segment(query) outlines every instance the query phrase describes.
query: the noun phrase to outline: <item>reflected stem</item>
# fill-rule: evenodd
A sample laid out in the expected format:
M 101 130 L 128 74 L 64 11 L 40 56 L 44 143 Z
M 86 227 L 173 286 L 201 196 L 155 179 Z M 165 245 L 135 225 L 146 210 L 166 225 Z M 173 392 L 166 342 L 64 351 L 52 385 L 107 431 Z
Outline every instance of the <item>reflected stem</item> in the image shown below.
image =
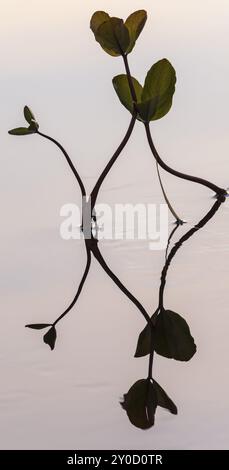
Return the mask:
M 172 260 L 181 246 L 185 242 L 189 239 L 198 231 L 205 226 L 216 213 L 221 205 L 225 201 L 225 197 L 221 195 L 214 204 L 207 214 L 191 229 L 182 236 L 178 242 L 174 245 L 169 254 L 161 274 L 161 283 L 159 291 L 159 310 L 163 310 L 164 306 L 163 304 L 164 296 L 164 292 L 166 281 L 168 270 Z

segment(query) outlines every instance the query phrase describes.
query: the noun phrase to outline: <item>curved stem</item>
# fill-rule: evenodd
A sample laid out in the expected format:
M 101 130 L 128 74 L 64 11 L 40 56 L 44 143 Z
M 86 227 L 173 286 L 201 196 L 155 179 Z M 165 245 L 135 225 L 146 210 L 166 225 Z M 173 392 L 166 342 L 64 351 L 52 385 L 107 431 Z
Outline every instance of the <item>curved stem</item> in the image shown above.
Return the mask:
M 77 180 L 80 187 L 81 193 L 83 198 L 86 194 L 86 191 L 83 183 L 77 171 L 68 154 L 61 144 L 58 141 L 51 137 L 38 131 L 37 130 L 37 134 L 43 137 L 52 142 L 61 150 L 65 157 L 73 173 Z
M 111 158 L 103 171 L 100 176 L 93 189 L 91 193 L 91 207 L 93 211 L 95 205 L 99 190 L 105 178 L 115 162 L 128 142 L 133 130 L 134 126 L 136 122 L 136 113 L 135 111 L 131 119 L 130 124 L 126 133 L 121 143 Z
M 192 235 L 205 226 L 208 222 L 215 214 L 218 210 L 221 205 L 225 200 L 225 197 L 221 196 L 217 200 L 209 211 L 200 221 L 200 222 L 182 236 L 178 242 L 174 245 L 169 254 L 161 274 L 161 283 L 159 293 L 159 309 L 164 309 L 163 302 L 164 296 L 164 292 L 166 281 L 167 273 L 171 262 L 177 252 L 183 243 L 189 239 Z
M 132 78 L 130 71 L 127 55 L 123 55 L 123 58 L 129 86 L 132 98 L 135 111 L 137 117 L 137 98 Z M 177 215 L 170 202 L 166 194 L 165 190 L 163 186 L 161 177 L 159 171 L 158 166 L 157 165 L 157 172 L 159 180 L 160 185 L 166 202 L 172 214 L 175 218 L 176 220 L 179 224 L 183 224 L 183 222 L 181 218 Z
M 176 223 L 175 226 L 171 232 L 168 239 L 165 255 L 165 261 L 167 258 L 168 254 L 168 250 L 172 239 L 175 233 L 180 225 L 179 223 Z
M 127 78 L 130 90 L 133 102 L 136 103 L 137 103 L 137 98 L 133 83 L 130 71 L 127 55 L 123 55 L 123 58 L 126 72 L 127 76 Z
M 53 324 L 54 327 L 63 317 L 67 315 L 69 311 L 73 308 L 77 301 L 82 290 L 83 286 L 85 282 L 90 268 L 91 262 L 91 252 L 86 245 L 87 257 L 87 261 L 85 270 L 80 283 L 77 291 L 75 296 L 73 300 L 65 311 L 57 318 Z
M 131 294 L 129 290 L 125 287 L 119 279 L 111 270 L 108 266 L 103 257 L 97 245 L 93 247 L 92 251 L 95 257 L 101 266 L 108 275 L 119 288 L 128 298 L 140 311 L 144 317 L 148 324 L 152 325 L 151 319 L 145 309 L 142 305 L 133 294 Z
M 221 188 L 214 184 L 202 178 L 197 177 L 185 174 L 173 169 L 166 164 L 161 158 L 158 153 L 154 145 L 151 134 L 150 129 L 149 123 L 145 123 L 145 128 L 149 145 L 152 152 L 158 164 L 166 171 L 173 175 L 186 180 L 203 185 L 203 186 L 207 187 L 219 195 L 223 195 L 223 196 L 227 195 L 227 191 L 225 189 Z
M 184 222 L 183 221 L 177 214 L 173 208 L 168 198 L 163 185 L 160 173 L 159 168 L 158 162 L 156 160 L 156 165 L 158 177 L 162 192 L 165 200 L 167 204 L 170 211 L 176 220 L 176 224 L 179 225 L 183 225 Z

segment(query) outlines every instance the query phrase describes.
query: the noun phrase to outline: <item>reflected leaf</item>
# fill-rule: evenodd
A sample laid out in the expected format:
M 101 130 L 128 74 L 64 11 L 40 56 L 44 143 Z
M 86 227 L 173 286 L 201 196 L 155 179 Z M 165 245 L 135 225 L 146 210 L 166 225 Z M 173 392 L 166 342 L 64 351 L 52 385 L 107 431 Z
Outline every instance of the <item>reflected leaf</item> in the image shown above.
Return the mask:
M 127 75 L 123 74 L 117 76 L 113 78 L 113 85 L 116 92 L 121 102 L 131 113 L 132 114 L 134 109 L 133 108 L 133 102 L 127 77 Z M 142 87 L 137 80 L 133 77 L 132 76 L 132 80 L 135 91 L 137 97 L 137 101 L 140 101 L 142 92 Z
M 129 419 L 133 425 L 139 428 L 144 429 L 148 429 L 154 425 L 155 412 L 158 402 L 157 395 L 152 382 L 148 379 L 141 379 L 134 384 L 130 389 L 127 394 L 124 395 L 123 402 L 120 404 L 127 413 Z
M 43 323 L 39 324 L 29 324 L 25 326 L 25 327 L 33 329 L 37 329 L 38 330 L 51 326 L 51 324 L 48 324 Z
M 135 43 L 144 27 L 145 24 L 147 19 L 147 12 L 144 10 L 138 10 L 130 15 L 127 19 L 125 23 L 129 31 L 130 40 L 130 44 L 128 48 L 127 53 L 130 53 L 135 45 Z
M 53 350 L 55 346 L 56 338 L 56 329 L 53 325 L 52 328 L 45 334 L 43 338 L 44 342 L 50 346 L 51 350 Z
M 150 354 L 151 350 L 151 327 L 148 323 L 140 334 L 138 340 L 136 351 L 134 357 L 142 357 L 147 355 Z M 156 320 L 158 314 L 158 310 L 156 310 L 156 312 L 152 315 L 151 320 L 153 325 L 155 326 Z
M 163 389 L 154 379 L 153 381 L 153 385 L 157 395 L 158 406 L 162 407 L 168 410 L 173 414 L 175 415 L 179 412 L 178 411 L 176 406 Z
M 172 311 L 168 310 L 164 310 L 160 312 L 157 318 L 155 329 L 155 342 L 154 344 L 156 352 L 164 357 L 171 358 L 182 361 L 189 361 L 193 356 L 196 352 L 196 346 L 193 338 L 191 335 L 189 327 L 186 321 L 178 314 Z
M 153 340 L 154 350 L 159 354 L 165 357 L 175 359 L 181 361 L 189 361 L 196 352 L 196 346 L 193 338 L 191 335 L 189 327 L 186 321 L 178 314 L 169 310 L 164 310 L 157 316 L 154 331 L 154 336 Z M 151 353 L 151 335 L 150 326 L 146 324 L 146 326 L 139 336 L 135 357 L 141 357 Z

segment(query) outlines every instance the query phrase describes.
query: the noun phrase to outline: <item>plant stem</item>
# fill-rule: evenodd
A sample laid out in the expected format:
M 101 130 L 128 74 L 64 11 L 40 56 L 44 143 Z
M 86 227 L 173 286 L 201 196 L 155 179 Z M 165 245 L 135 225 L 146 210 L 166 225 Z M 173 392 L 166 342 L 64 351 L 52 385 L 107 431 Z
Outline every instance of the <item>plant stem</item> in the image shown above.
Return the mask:
M 86 191 L 83 183 L 73 163 L 68 154 L 61 144 L 58 141 L 51 137 L 38 131 L 37 130 L 37 134 L 43 137 L 52 142 L 61 150 L 65 157 L 74 175 L 78 182 L 81 191 L 82 197 L 86 196 Z
M 150 317 L 143 306 L 142 305 L 133 294 L 131 294 L 129 290 L 125 287 L 119 279 L 111 270 L 108 266 L 101 253 L 97 245 L 92 250 L 95 257 L 101 266 L 108 275 L 119 288 L 128 298 L 140 311 L 144 317 L 147 322 L 152 326 L 152 322 Z
M 158 164 L 166 171 L 173 175 L 183 179 L 187 180 L 203 185 L 207 187 L 216 193 L 216 194 L 225 196 L 227 195 L 227 191 L 225 189 L 221 188 L 214 184 L 202 178 L 197 177 L 185 174 L 173 169 L 166 164 L 161 158 L 158 153 L 154 145 L 151 134 L 150 129 L 149 123 L 145 123 L 145 128 L 149 145 L 152 152 Z
M 75 296 L 73 300 L 65 311 L 57 318 L 53 324 L 54 327 L 64 316 L 68 314 L 69 311 L 73 308 L 77 301 L 79 297 L 88 274 L 91 264 L 91 250 L 86 247 L 87 257 L 87 261 L 85 270 L 82 278 Z
M 160 310 L 164 308 L 163 302 L 165 285 L 166 284 L 166 280 L 168 269 L 172 260 L 177 252 L 184 242 L 188 240 L 192 235 L 205 226 L 218 210 L 221 205 L 225 200 L 225 196 L 221 196 L 214 204 L 207 214 L 191 229 L 182 236 L 178 242 L 174 245 L 169 254 L 161 274 L 161 283 L 159 293 L 159 308 Z
M 135 111 L 131 119 L 130 124 L 126 133 L 122 141 L 117 149 L 109 161 L 96 183 L 91 193 L 91 207 L 93 211 L 95 205 L 99 190 L 105 178 L 115 162 L 119 156 L 129 140 L 134 128 L 134 126 L 136 122 L 136 113 Z
M 137 113 L 137 98 L 133 83 L 132 77 L 130 71 L 127 54 L 126 56 L 125 54 L 121 57 L 123 57 L 123 59 L 127 76 L 129 86 L 133 102 L 135 112 Z M 166 202 L 172 214 L 175 218 L 177 222 L 177 223 L 182 224 L 184 224 L 183 223 L 182 219 L 178 216 L 170 203 L 163 186 L 158 167 L 157 166 L 157 171 L 161 188 Z
M 171 240 L 173 237 L 173 236 L 177 230 L 178 228 L 179 226 L 180 228 L 180 224 L 176 223 L 175 227 L 174 227 L 169 236 L 166 249 L 165 255 L 165 259 L 167 259 L 169 246 L 171 242 Z
M 124 53 L 123 57 L 125 68 L 127 76 L 129 86 L 133 102 L 136 103 L 137 103 L 137 98 L 131 75 L 129 66 L 127 54 L 126 56 Z
M 174 217 L 177 225 L 183 225 L 184 221 L 179 217 L 173 208 L 168 198 L 164 188 L 160 174 L 158 162 L 156 160 L 156 165 L 158 177 L 162 192 L 165 200 L 167 204 L 170 211 Z

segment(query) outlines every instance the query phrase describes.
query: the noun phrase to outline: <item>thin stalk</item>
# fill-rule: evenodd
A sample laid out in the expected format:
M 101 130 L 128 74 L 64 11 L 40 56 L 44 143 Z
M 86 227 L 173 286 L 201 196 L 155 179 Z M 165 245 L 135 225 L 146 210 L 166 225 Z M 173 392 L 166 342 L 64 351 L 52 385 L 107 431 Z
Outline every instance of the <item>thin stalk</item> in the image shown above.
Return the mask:
M 162 182 L 161 176 L 160 174 L 158 162 L 156 160 L 156 167 L 159 181 L 164 198 L 167 204 L 170 211 L 174 217 L 177 225 L 183 225 L 184 221 L 179 217 L 173 208 L 169 200 L 165 191 L 164 186 Z
M 87 250 L 87 261 L 85 270 L 80 283 L 78 289 L 74 298 L 70 304 L 64 312 L 57 318 L 53 324 L 54 327 L 61 319 L 67 315 L 69 311 L 73 308 L 77 301 L 79 297 L 85 282 L 91 265 L 91 252 L 88 248 Z
M 156 149 L 152 139 L 149 123 L 145 123 L 145 128 L 148 141 L 151 150 L 158 164 L 166 171 L 173 175 L 178 177 L 204 186 L 207 187 L 216 193 L 216 194 L 225 196 L 227 195 L 227 191 L 225 189 L 221 188 L 214 184 L 202 178 L 197 177 L 185 174 L 173 169 L 166 164 L 161 158 Z
M 127 76 L 127 78 L 132 98 L 135 111 L 137 114 L 137 98 L 133 83 L 132 77 L 130 71 L 127 55 L 123 55 L 123 59 Z M 183 222 L 181 218 L 177 215 L 170 202 L 168 198 L 164 189 L 158 167 L 157 168 L 157 172 L 159 179 L 160 185 L 166 202 L 172 214 L 175 218 L 176 220 L 179 224 L 183 224 Z
M 221 196 L 214 204 L 207 214 L 191 229 L 182 236 L 178 242 L 174 245 L 169 254 L 161 274 L 161 283 L 159 291 L 159 308 L 161 311 L 164 307 L 163 303 L 164 297 L 164 292 L 166 281 L 168 270 L 171 262 L 177 252 L 183 243 L 189 239 L 192 235 L 205 226 L 218 210 L 221 205 L 225 200 L 225 196 Z
M 172 239 L 174 235 L 178 228 L 179 226 L 180 228 L 180 224 L 176 223 L 175 227 L 174 227 L 169 236 L 166 249 L 165 256 L 165 261 L 167 258 L 168 254 L 168 250 Z
M 92 251 L 95 257 L 101 266 L 108 275 L 119 288 L 128 298 L 140 311 L 144 317 L 148 324 L 152 325 L 152 322 L 150 317 L 143 306 L 142 305 L 137 299 L 122 283 L 119 279 L 111 270 L 104 259 L 97 245 L 92 249 Z
M 37 130 L 37 134 L 54 143 L 61 151 L 64 155 L 74 175 L 78 182 L 81 191 L 82 197 L 86 196 L 86 191 L 83 183 L 73 163 L 68 154 L 61 144 L 58 141 L 51 137 L 38 131 Z
M 93 211 L 95 205 L 99 190 L 105 178 L 115 162 L 121 153 L 128 142 L 133 131 L 135 123 L 136 123 L 136 113 L 135 111 L 131 119 L 130 124 L 126 133 L 122 141 L 117 149 L 109 161 L 96 183 L 91 193 L 91 207 Z

